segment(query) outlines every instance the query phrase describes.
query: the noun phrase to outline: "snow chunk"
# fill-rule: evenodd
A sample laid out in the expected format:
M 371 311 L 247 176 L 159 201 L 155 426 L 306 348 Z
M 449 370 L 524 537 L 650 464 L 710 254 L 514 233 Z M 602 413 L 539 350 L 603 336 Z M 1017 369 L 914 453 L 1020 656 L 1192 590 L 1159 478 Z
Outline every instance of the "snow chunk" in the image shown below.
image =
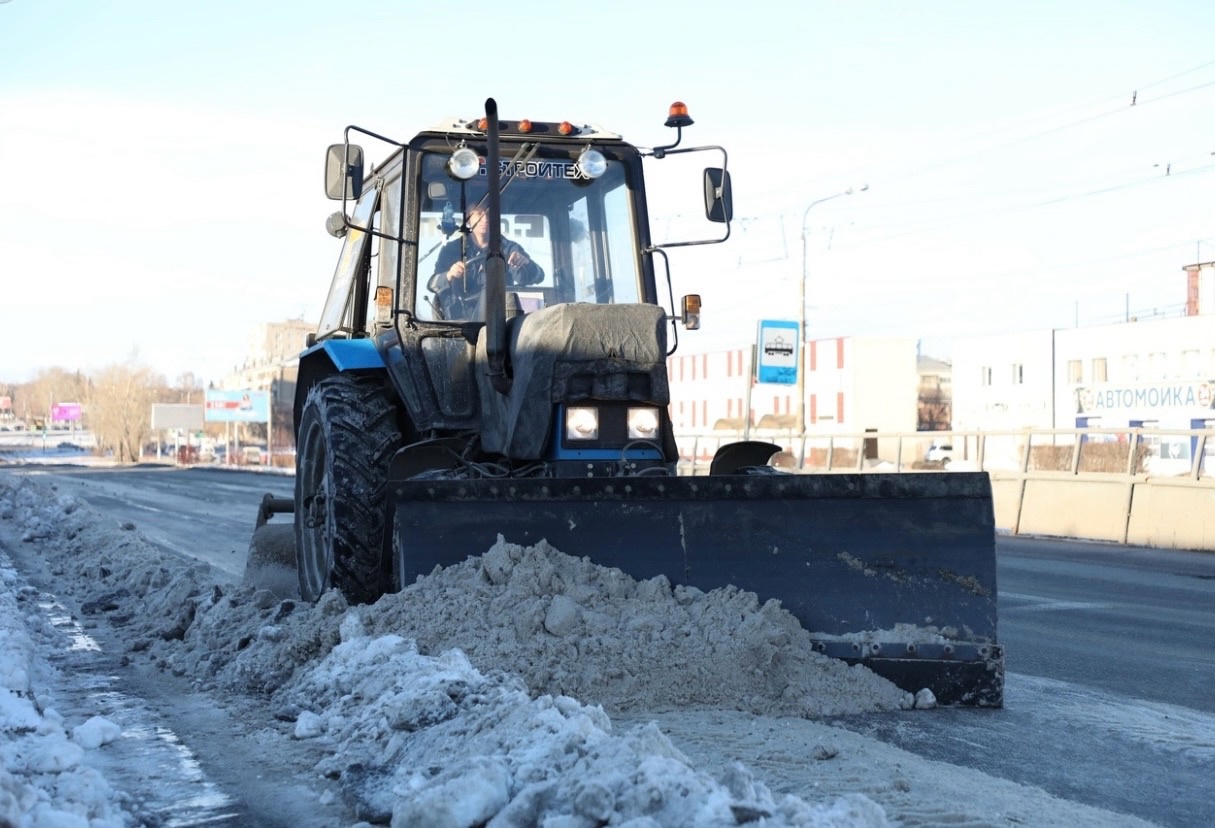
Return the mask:
M 73 741 L 85 749 L 95 749 L 115 741 L 121 737 L 121 727 L 112 721 L 99 716 L 93 716 L 82 724 L 71 729 L 71 736 Z

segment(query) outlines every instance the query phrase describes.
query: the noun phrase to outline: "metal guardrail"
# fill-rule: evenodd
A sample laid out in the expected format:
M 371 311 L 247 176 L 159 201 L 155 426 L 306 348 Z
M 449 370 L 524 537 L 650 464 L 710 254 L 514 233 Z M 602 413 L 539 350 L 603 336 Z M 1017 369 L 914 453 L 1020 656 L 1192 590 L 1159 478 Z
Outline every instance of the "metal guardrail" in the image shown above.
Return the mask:
M 676 433 L 683 474 L 705 475 L 719 446 L 745 439 L 768 441 L 783 448 L 773 464 L 804 473 L 845 472 L 891 473 L 972 470 L 1014 474 L 1043 473 L 1078 476 L 1091 474 L 1135 478 L 1144 476 L 1215 480 L 1215 429 L 1167 429 L 1132 427 L 1124 428 L 1037 429 L 1001 431 L 868 432 L 825 434 L 803 434 L 784 429 L 725 430 Z M 932 444 L 952 447 L 947 460 L 925 460 Z
M 860 433 L 825 435 L 795 434 L 786 430 L 750 431 L 749 438 L 774 443 L 782 448 L 774 464 L 801 473 L 947 473 L 951 471 L 986 471 L 990 477 L 996 530 L 1010 534 L 1087 539 L 1153 547 L 1215 551 L 1215 522 L 1208 518 L 1215 495 L 1215 429 L 1096 428 L 973 432 Z M 742 431 L 678 433 L 682 474 L 706 475 L 718 446 L 744 439 Z M 949 464 L 924 459 L 933 440 L 951 448 Z

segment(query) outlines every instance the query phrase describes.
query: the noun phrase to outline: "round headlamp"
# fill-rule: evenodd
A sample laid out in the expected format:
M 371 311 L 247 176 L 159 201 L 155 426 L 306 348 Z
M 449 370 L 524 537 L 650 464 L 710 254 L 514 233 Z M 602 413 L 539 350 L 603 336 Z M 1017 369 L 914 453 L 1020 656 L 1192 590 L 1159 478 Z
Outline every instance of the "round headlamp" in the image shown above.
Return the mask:
M 607 162 L 603 154 L 595 149 L 587 148 L 580 155 L 577 161 L 577 168 L 584 177 L 590 179 L 595 179 L 603 175 L 607 167 Z
M 468 180 L 477 174 L 480 167 L 480 159 L 474 151 L 466 147 L 460 147 L 453 152 L 448 163 L 449 172 L 456 178 L 462 180 Z

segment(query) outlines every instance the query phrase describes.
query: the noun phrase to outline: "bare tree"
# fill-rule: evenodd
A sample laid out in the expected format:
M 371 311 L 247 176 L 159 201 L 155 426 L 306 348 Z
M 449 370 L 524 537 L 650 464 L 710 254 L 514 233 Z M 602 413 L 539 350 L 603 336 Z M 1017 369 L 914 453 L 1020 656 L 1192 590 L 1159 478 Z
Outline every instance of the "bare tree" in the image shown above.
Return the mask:
M 111 451 L 118 462 L 133 462 L 140 457 L 142 447 L 151 434 L 151 408 L 157 397 L 157 389 L 165 384 L 163 377 L 154 373 L 147 367 L 132 361 L 128 363 L 109 365 L 94 376 L 89 399 L 89 419 L 100 453 Z
M 922 385 L 918 399 L 918 415 L 917 430 L 922 431 L 948 430 L 951 426 L 952 412 L 952 400 L 940 389 L 925 389 Z
M 203 387 L 201 382 L 192 371 L 186 371 L 178 375 L 174 386 L 178 395 L 177 402 L 186 404 L 201 403 Z

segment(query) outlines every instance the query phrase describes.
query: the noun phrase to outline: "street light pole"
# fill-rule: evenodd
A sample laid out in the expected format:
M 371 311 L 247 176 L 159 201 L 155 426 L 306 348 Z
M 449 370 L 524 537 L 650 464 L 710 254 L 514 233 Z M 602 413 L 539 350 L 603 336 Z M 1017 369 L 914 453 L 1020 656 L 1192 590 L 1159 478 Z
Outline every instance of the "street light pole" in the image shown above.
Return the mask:
M 802 257 L 802 272 L 800 281 L 799 322 L 799 342 L 797 380 L 798 420 L 800 431 L 804 436 L 806 430 L 806 405 L 805 376 L 807 368 L 806 357 L 807 328 L 806 293 L 808 277 L 808 236 L 807 221 L 810 210 L 817 205 L 859 191 L 863 192 L 869 188 L 867 183 L 856 189 L 851 187 L 841 192 L 812 201 L 804 210 L 801 223 Z

